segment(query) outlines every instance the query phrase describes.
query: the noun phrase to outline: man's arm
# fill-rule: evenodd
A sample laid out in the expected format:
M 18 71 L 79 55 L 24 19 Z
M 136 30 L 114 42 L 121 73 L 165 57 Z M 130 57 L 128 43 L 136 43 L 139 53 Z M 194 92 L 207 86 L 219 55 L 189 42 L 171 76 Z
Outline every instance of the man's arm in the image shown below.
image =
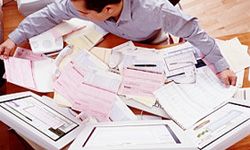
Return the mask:
M 60 23 L 64 20 L 67 20 L 71 18 L 76 16 L 76 15 L 72 13 L 72 9 L 74 9 L 70 1 L 71 0 L 59 0 L 55 2 L 50 4 L 44 8 L 32 14 L 25 18 L 13 32 L 9 34 L 9 39 L 15 43 L 15 44 L 19 44 L 24 41 L 49 29 Z
M 188 16 L 184 14 L 179 10 L 170 5 L 166 2 L 166 4 L 162 6 L 159 10 L 160 15 L 161 23 L 166 32 L 168 32 L 174 35 L 175 36 L 181 37 L 185 39 L 200 50 L 205 56 L 205 58 L 209 63 L 214 64 L 216 70 L 220 75 L 220 79 L 222 79 L 225 84 L 229 83 L 234 85 L 236 81 L 236 79 L 235 75 L 232 71 L 228 70 L 229 66 L 225 59 L 223 57 L 218 46 L 217 45 L 214 39 L 209 36 L 206 32 L 199 27 L 197 20 L 197 18 Z
M 162 16 L 164 17 L 163 21 L 164 27 L 165 30 L 175 36 L 184 38 L 194 46 L 198 48 L 205 55 L 205 59 L 210 63 L 213 63 L 215 66 L 217 72 L 220 72 L 228 68 L 229 68 L 229 66 L 226 61 L 223 57 L 214 39 L 209 36 L 204 30 L 201 30 L 199 26 L 196 18 L 185 15 L 179 11 L 174 11 L 176 12 L 170 11 L 172 12 L 162 12 Z

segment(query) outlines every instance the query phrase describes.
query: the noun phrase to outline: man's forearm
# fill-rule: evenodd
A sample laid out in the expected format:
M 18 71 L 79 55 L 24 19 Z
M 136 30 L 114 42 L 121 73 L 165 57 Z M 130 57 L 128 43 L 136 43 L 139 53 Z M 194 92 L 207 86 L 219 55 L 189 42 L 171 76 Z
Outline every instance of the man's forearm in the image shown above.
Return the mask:
M 67 20 L 75 16 L 71 12 L 72 7 L 71 5 L 69 6 L 70 1 L 66 0 L 62 0 L 54 3 L 50 4 L 44 8 L 32 14 L 25 18 L 13 32 L 9 34 L 9 37 L 15 44 L 19 44 L 24 41 L 49 29 L 60 23 L 64 20 Z

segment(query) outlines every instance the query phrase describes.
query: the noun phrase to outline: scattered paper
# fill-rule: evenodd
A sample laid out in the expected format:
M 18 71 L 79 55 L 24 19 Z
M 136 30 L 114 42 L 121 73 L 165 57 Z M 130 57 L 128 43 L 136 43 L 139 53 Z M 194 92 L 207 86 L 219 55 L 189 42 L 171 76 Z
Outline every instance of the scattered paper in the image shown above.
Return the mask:
M 217 40 L 217 43 L 220 49 L 222 54 L 228 63 L 230 67 L 234 72 L 238 72 L 241 71 L 250 66 L 250 57 L 247 52 L 248 51 L 248 47 L 241 44 L 239 40 L 236 38 L 233 39 L 225 41 Z

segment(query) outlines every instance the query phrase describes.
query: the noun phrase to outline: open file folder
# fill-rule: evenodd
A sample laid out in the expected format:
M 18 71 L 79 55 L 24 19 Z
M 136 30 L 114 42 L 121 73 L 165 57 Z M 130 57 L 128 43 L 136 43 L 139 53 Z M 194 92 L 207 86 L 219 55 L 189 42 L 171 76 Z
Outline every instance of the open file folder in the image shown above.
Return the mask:
M 68 109 L 59 107 L 52 101 L 44 99 L 41 97 L 30 92 L 23 92 L 9 95 L 1 96 L 0 101 L 0 118 L 3 122 L 28 139 L 32 141 L 38 145 L 46 149 L 60 149 L 64 147 L 72 141 L 83 128 L 83 124 L 70 113 Z

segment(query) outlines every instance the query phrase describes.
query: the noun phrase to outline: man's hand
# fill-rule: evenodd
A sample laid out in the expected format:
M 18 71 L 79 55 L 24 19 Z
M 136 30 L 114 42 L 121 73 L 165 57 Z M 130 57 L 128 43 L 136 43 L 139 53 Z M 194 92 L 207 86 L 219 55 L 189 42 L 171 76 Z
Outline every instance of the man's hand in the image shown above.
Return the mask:
M 225 70 L 217 74 L 220 79 L 226 86 L 231 85 L 235 86 L 236 84 L 237 78 L 236 74 L 232 71 L 228 69 Z
M 7 59 L 11 54 L 12 56 L 15 50 L 16 44 L 12 41 L 9 39 L 8 39 L 0 45 L 0 55 L 3 56 L 4 59 Z

